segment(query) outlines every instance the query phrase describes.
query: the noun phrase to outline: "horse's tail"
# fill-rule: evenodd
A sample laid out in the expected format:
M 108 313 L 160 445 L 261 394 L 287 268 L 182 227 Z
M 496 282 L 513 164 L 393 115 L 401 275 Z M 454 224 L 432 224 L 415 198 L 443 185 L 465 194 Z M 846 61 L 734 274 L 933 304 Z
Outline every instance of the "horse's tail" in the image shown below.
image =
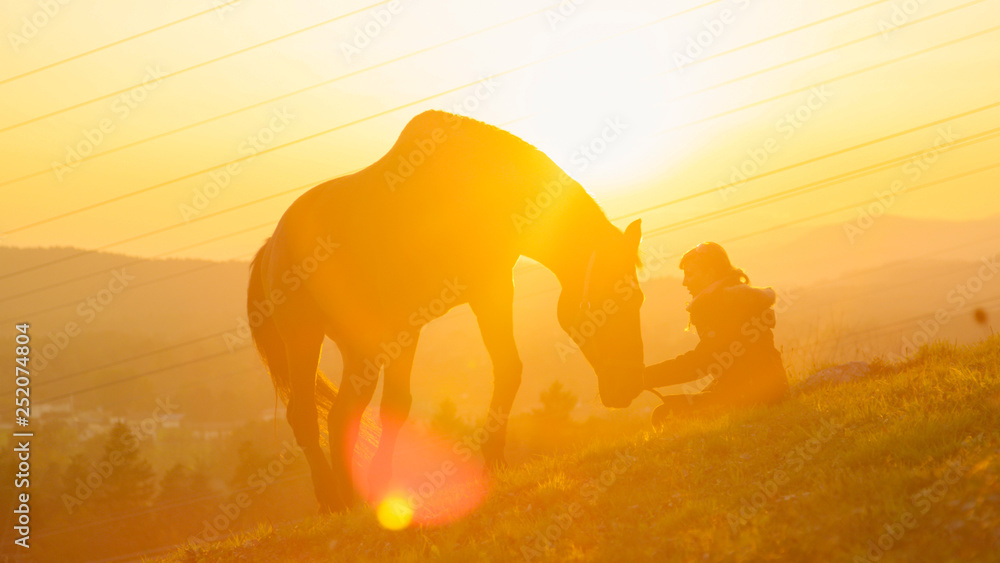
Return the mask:
M 272 380 L 276 392 L 283 404 L 287 405 L 290 395 L 291 381 L 288 360 L 283 340 L 272 318 L 259 311 L 259 304 L 267 301 L 262 280 L 262 263 L 270 243 L 270 239 L 258 251 L 251 263 L 247 297 L 248 320 L 254 345 Z M 319 418 L 320 428 L 325 428 L 328 414 L 337 393 L 336 388 L 321 371 L 317 370 L 315 400 Z

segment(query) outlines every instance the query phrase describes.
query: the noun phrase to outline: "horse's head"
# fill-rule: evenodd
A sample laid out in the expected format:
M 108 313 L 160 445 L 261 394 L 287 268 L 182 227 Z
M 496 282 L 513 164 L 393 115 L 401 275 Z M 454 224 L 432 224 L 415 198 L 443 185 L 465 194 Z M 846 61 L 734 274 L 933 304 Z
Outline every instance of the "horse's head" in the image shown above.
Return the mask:
M 558 310 L 559 323 L 575 342 L 597 374 L 601 402 L 608 407 L 623 408 L 629 406 L 642 390 L 642 377 L 644 362 L 640 322 L 640 310 L 644 297 L 637 280 L 638 248 L 641 236 L 641 222 L 637 220 L 628 226 L 623 235 L 619 236 L 595 249 L 591 255 L 584 273 L 582 287 L 577 290 L 565 288 L 559 299 Z

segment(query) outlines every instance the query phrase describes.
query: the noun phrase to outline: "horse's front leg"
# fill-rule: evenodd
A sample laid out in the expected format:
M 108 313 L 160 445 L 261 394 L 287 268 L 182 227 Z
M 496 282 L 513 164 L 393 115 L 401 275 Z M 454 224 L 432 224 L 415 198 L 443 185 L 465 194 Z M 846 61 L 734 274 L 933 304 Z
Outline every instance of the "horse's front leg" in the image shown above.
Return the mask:
M 420 331 L 415 331 L 404 341 L 412 343 L 404 347 L 397 358 L 391 360 L 384 366 L 384 382 L 382 399 L 380 409 L 380 417 L 382 429 L 377 450 L 372 460 L 369 476 L 369 486 L 371 493 L 371 501 L 378 502 L 385 495 L 392 473 L 392 459 L 399 431 L 409 414 L 412 402 L 410 380 L 414 355 Z
M 513 283 L 509 276 L 469 302 L 477 318 L 481 334 L 493 366 L 494 386 L 490 407 L 485 423 L 487 437 L 482 447 L 487 469 L 491 470 L 505 465 L 504 458 L 507 424 L 512 405 L 520 385 L 523 366 L 514 340 L 513 323 Z

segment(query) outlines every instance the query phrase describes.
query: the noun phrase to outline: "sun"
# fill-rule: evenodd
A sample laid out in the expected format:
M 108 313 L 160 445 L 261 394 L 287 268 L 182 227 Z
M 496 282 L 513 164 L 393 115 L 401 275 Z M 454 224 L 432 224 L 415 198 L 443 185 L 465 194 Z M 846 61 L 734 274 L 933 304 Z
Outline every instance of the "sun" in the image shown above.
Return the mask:
M 644 20 L 638 14 L 615 11 L 587 11 L 564 23 L 566 29 L 556 28 L 538 49 L 539 58 L 558 53 L 573 52 L 531 69 L 522 84 L 519 104 L 529 117 L 518 125 L 518 131 L 547 154 L 573 177 L 598 183 L 621 185 L 643 179 L 652 172 L 649 163 L 659 162 L 648 153 L 661 142 L 652 135 L 670 122 L 670 104 L 664 103 L 666 96 L 663 73 L 672 64 L 669 58 L 662 55 L 655 29 L 623 34 L 590 47 L 575 49 L 601 38 L 640 26 Z

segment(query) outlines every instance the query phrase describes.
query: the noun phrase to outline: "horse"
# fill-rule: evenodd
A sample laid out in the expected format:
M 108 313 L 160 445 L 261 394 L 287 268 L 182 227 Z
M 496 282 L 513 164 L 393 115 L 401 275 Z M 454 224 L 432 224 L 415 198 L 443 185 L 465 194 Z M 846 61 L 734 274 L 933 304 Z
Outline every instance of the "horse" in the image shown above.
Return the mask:
M 554 273 L 561 286 L 556 312 L 559 325 L 571 336 L 597 375 L 600 400 L 609 408 L 627 408 L 642 390 L 643 354 L 639 311 L 644 297 L 637 280 L 641 223 L 636 219 L 623 232 L 613 225 L 592 197 L 544 153 L 513 134 L 471 118 L 440 111 L 428 111 L 411 118 L 388 153 L 365 169 L 316 185 L 293 202 L 251 262 L 247 309 L 254 344 L 287 410 L 287 420 L 307 460 L 321 512 L 339 511 L 360 500 L 349 471 L 362 417 L 381 375 L 383 382 L 378 447 L 369 467 L 369 491 L 382 491 L 389 483 L 394 445 L 411 406 L 410 374 L 422 327 L 455 306 L 470 304 L 494 371 L 490 417 L 501 422 L 481 449 L 487 470 L 503 467 L 507 417 L 520 385 L 523 365 L 515 343 L 513 324 L 513 267 L 521 255 L 531 258 Z M 344 358 L 341 382 L 338 389 L 317 369 L 324 337 L 335 343 Z M 325 414 L 330 462 L 322 450 L 320 426 Z

